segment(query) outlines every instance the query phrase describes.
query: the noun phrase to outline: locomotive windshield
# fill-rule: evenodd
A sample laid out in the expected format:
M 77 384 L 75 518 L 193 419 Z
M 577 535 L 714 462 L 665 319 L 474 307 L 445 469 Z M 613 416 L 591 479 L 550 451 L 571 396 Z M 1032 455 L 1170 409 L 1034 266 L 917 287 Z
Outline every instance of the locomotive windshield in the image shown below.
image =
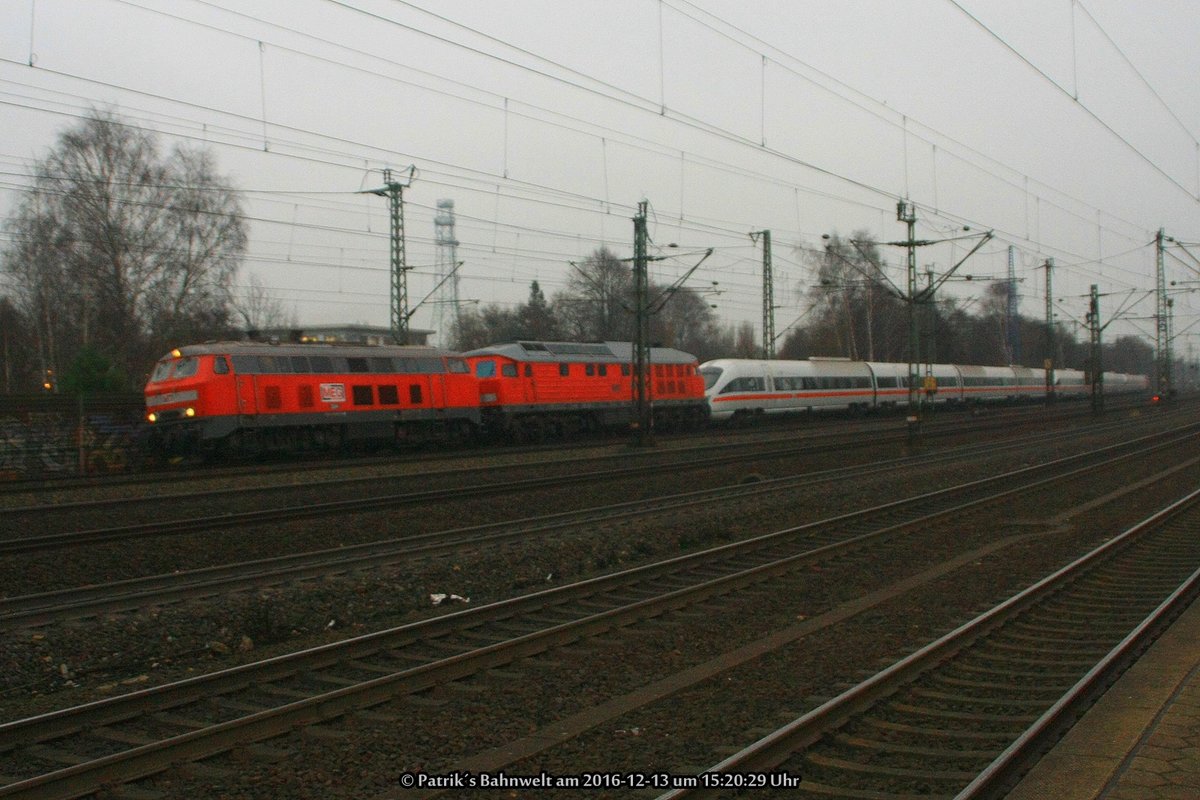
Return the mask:
M 198 359 L 194 357 L 187 357 L 178 359 L 165 359 L 158 362 L 150 378 L 150 382 L 158 382 L 171 378 L 178 379 L 192 376 L 198 371 Z
M 712 388 L 719 379 L 722 374 L 723 370 L 715 367 L 700 369 L 699 373 L 704 380 L 704 387 L 706 390 Z

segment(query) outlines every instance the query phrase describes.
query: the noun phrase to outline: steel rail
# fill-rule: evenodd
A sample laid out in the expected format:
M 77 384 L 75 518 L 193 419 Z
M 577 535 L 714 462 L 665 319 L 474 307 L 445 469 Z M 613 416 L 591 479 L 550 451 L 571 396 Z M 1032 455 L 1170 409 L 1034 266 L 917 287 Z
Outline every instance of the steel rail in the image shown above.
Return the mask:
M 57 620 L 108 613 L 309 577 L 320 576 L 417 556 L 451 552 L 463 547 L 500 543 L 562 528 L 667 512 L 702 504 L 844 479 L 881 469 L 895 470 L 916 465 L 927 466 L 971 457 L 982 452 L 992 455 L 1030 446 L 1028 439 L 999 446 L 989 444 L 969 446 L 933 455 L 909 456 L 882 462 L 767 479 L 748 485 L 740 484 L 585 509 L 346 546 L 239 563 L 0 599 L 0 628 L 41 626 Z M 1070 434 L 1059 433 L 1038 437 L 1038 444 L 1047 444 Z
M 474 497 L 607 480 L 613 480 L 660 472 L 667 465 L 639 463 L 631 466 L 545 477 L 535 477 L 471 486 L 460 486 L 370 497 L 328 501 L 300 506 L 252 510 L 205 517 L 193 517 L 87 530 L 0 539 L 0 555 L 13 555 L 56 548 L 167 536 L 248 525 L 276 523 L 286 521 L 394 508 L 409 505 L 461 498 L 468 491 Z M 776 450 L 733 453 L 704 459 L 687 459 L 678 465 L 691 470 L 701 470 L 717 466 L 765 459 L 828 452 L 829 444 L 780 447 Z M 860 441 L 861 446 L 877 447 L 881 444 L 905 442 L 908 434 L 897 433 L 890 436 Z
M 660 795 L 658 800 L 717 797 L 728 790 L 717 776 L 769 772 L 849 719 L 872 706 L 1005 623 L 1063 587 L 1085 571 L 1173 517 L 1200 506 L 1200 491 L 1196 491 L 1139 523 L 1036 583 L 890 666 L 707 769 L 694 786 L 682 787 Z M 975 800 L 996 795 L 1030 757 L 1031 750 L 1045 742 L 1103 681 L 1110 679 L 1114 666 L 1123 663 L 1171 618 L 1192 602 L 1200 591 L 1200 570 L 1196 571 L 1050 708 L 1024 734 L 1001 753 L 955 800 Z
M 810 562 L 928 523 L 932 519 L 961 514 L 1058 481 L 1067 480 L 1109 465 L 1105 462 L 1076 467 L 1064 475 L 1035 478 L 1046 466 L 1024 468 L 996 478 L 973 481 L 958 488 L 979 489 L 1006 479 L 1033 479 L 962 503 L 951 503 L 852 538 L 750 567 L 650 598 L 635 601 L 440 660 L 150 744 L 0 787 L 0 797 L 69 798 L 93 791 L 104 782 L 128 781 L 151 774 L 179 761 L 205 757 L 239 744 L 268 738 L 296 727 L 334 717 L 349 709 L 369 707 L 404 692 L 419 691 L 571 641 L 650 617 L 792 571 Z M 319 669 L 419 640 L 434 639 L 460 629 L 561 605 L 606 591 L 712 564 L 718 557 L 733 558 L 802 531 L 862 519 L 872 512 L 890 511 L 939 499 L 951 502 L 955 489 L 943 489 L 910 499 L 793 528 L 632 569 L 320 647 L 30 718 L 0 726 L 0 752 L 166 709 L 309 670 Z M 1060 462 L 1079 461 L 1078 455 Z

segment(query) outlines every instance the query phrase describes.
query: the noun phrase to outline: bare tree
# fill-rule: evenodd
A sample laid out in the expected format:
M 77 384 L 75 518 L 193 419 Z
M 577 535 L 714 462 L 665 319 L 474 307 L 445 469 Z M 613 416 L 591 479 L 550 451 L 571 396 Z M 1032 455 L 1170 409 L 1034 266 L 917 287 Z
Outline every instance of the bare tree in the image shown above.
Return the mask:
M 2 267 L 12 278 L 15 303 L 34 325 L 43 368 L 62 368 L 85 346 L 95 347 L 131 376 L 142 376 L 151 360 L 184 337 L 211 335 L 228 327 L 230 286 L 246 245 L 245 226 L 237 198 L 218 175 L 208 154 L 176 148 L 167 159 L 161 158 L 154 134 L 123 122 L 111 110 L 94 110 L 78 127 L 62 133 L 50 154 L 34 166 L 32 185 L 7 223 L 12 242 L 3 254 Z
M 576 267 L 563 291 L 554 296 L 553 307 L 565 338 L 580 340 L 628 340 L 633 338 L 633 281 L 631 267 L 605 247 L 601 247 Z
M 247 287 L 239 294 L 232 298 L 230 306 L 246 331 L 273 328 L 292 328 L 298 326 L 294 309 L 288 310 L 280 300 L 272 295 L 257 276 L 251 275 Z

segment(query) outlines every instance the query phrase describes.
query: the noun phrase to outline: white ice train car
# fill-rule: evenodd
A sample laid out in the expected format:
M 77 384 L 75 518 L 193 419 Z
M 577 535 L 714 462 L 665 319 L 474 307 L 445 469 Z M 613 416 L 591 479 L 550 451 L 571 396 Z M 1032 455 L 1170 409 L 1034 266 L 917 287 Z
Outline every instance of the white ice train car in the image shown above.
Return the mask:
M 908 405 L 908 365 L 903 363 L 863 362 L 830 358 L 816 358 L 805 360 L 768 360 L 718 359 L 701 364 L 699 371 L 704 380 L 713 421 L 727 420 L 735 416 L 829 410 L 864 410 Z M 994 367 L 936 364 L 922 366 L 920 391 L 927 393 L 924 401 L 936 404 L 977 403 L 1043 399 L 1046 391 L 1044 370 L 1022 367 Z M 1077 370 L 1055 370 L 1055 393 L 1059 398 L 1086 397 L 1091 392 L 1083 373 Z M 1145 376 L 1104 373 L 1105 395 L 1145 391 L 1149 382 Z

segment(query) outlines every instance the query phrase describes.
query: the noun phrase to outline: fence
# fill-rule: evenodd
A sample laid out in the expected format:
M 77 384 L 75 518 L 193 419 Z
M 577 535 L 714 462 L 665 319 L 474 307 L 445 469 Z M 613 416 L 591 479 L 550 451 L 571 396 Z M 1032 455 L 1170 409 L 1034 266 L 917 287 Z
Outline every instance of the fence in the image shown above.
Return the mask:
M 75 397 L 55 395 L 0 395 L 0 480 L 115 473 L 131 470 L 137 459 L 137 441 L 144 422 L 144 400 L 140 394 Z

